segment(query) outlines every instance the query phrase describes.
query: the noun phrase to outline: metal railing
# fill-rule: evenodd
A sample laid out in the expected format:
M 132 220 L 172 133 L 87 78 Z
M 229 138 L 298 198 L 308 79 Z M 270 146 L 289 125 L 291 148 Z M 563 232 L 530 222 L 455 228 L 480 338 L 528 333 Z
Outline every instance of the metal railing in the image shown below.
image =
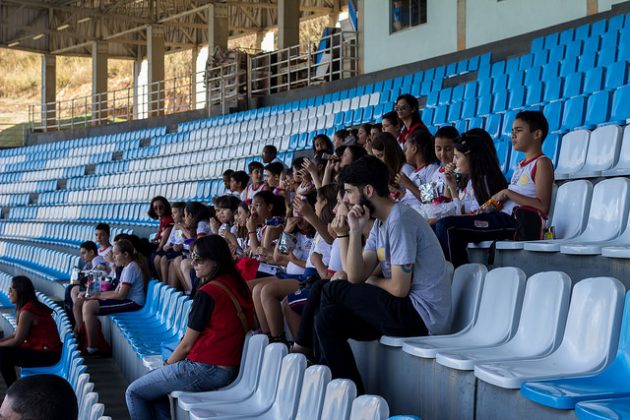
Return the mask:
M 358 72 L 358 50 L 355 32 L 339 32 L 322 38 L 317 45 L 309 42 L 273 52 L 246 56 L 246 60 L 241 60 L 211 68 L 206 71 L 139 86 L 77 98 L 29 106 L 29 122 L 32 130 L 44 131 L 91 126 L 149 118 L 161 115 L 206 108 L 208 115 L 224 114 L 247 98 L 287 91 L 303 87 L 356 76 Z
M 249 96 L 267 95 L 330 81 L 352 77 L 358 75 L 358 50 L 355 32 L 338 32 L 331 35 L 324 37 L 316 44 L 309 42 L 283 49 L 251 57 L 249 61 Z

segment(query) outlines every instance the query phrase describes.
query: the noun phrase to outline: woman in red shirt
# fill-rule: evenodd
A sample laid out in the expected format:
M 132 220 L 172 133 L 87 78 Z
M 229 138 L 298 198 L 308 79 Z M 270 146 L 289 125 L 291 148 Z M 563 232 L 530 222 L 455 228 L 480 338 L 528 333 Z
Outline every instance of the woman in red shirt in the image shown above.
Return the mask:
M 156 259 L 165 255 L 166 253 L 163 248 L 167 241 L 174 224 L 171 206 L 167 199 L 161 196 L 156 196 L 151 201 L 148 213 L 149 217 L 156 220 L 159 220 L 159 226 L 155 237 L 152 242 L 152 252 L 149 259 L 150 268 L 154 276 L 160 278 L 161 274 L 159 268 L 159 261 Z M 165 279 L 161 279 L 160 280 L 165 281 Z
M 6 383 L 7 387 L 17 380 L 15 367 L 30 367 L 51 366 L 59 361 L 61 354 L 62 346 L 55 322 L 52 317 L 52 309 L 38 301 L 33 285 L 30 279 L 24 276 L 17 276 L 12 278 L 12 283 L 9 292 L 10 301 L 16 305 L 17 319 L 17 328 L 13 335 L 0 340 L 0 371 Z
M 403 124 L 403 128 L 398 139 L 398 140 L 402 147 L 405 143 L 409 135 L 417 129 L 422 129 L 426 131 L 430 131 L 423 122 L 420 116 L 418 100 L 411 94 L 402 94 L 397 98 L 395 107 L 394 108 L 400 120 Z
M 200 280 L 200 286 L 195 296 L 184 337 L 169 358 L 164 362 L 165 366 L 151 372 L 133 382 L 126 391 L 126 399 L 131 419 L 170 419 L 168 393 L 177 390 L 193 392 L 208 391 L 224 387 L 234 380 L 238 372 L 245 334 L 253 324 L 254 307 L 249 288 L 238 272 L 226 241 L 218 235 L 211 235 L 197 239 L 191 247 L 191 259 L 197 276 Z M 233 302 L 232 297 L 238 302 L 238 306 Z

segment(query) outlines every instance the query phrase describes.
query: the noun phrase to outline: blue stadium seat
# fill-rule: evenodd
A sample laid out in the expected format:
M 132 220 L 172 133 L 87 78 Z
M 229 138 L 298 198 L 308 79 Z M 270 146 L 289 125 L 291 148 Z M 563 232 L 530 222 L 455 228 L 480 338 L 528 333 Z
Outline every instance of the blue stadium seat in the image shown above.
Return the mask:
M 476 116 L 477 115 L 476 110 L 477 104 L 477 100 L 474 98 L 469 98 L 471 99 L 466 99 L 463 103 L 463 105 L 461 113 L 461 118 L 472 118 Z
M 605 19 L 601 19 L 591 24 L 591 28 L 590 35 L 592 37 L 596 37 L 603 36 L 606 31 L 607 24 L 607 20 Z
M 543 102 L 543 82 L 538 81 L 538 82 L 528 85 L 527 86 L 526 94 L 525 103 L 530 104 L 539 104 Z
M 424 108 L 426 109 L 422 110 L 422 121 L 429 122 L 429 121 L 433 121 L 433 117 L 435 109 L 436 108 Z
M 507 89 L 507 79 L 508 81 L 507 75 L 503 74 L 497 76 L 492 79 L 492 92 L 495 93 Z
M 451 104 L 449 108 L 447 120 L 450 122 L 454 122 L 460 119 L 462 115 L 461 116 L 462 110 L 462 102 L 456 102 L 452 104 Z
M 563 116 L 560 129 L 567 131 L 582 126 L 584 120 L 585 96 L 577 96 L 570 99 L 565 103 Z
M 524 105 L 525 95 L 525 89 L 523 86 L 519 86 L 512 89 L 511 90 L 507 107 L 509 109 L 515 109 L 520 108 Z
M 549 132 L 554 132 L 560 129 L 560 125 L 562 113 L 562 101 L 553 101 L 543 107 L 543 112 L 547 119 L 549 124 Z
M 491 110 L 492 100 L 492 96 L 488 95 L 480 95 L 478 99 L 477 108 L 477 115 L 481 116 L 485 116 L 489 114 Z
M 545 102 L 547 102 L 561 98 L 562 80 L 558 77 L 551 79 L 545 83 L 544 96 L 543 98 Z
M 588 24 L 583 24 L 576 28 L 575 29 L 575 35 L 574 39 L 577 40 L 581 40 L 583 41 L 587 39 L 589 35 L 590 31 L 590 25 Z
M 563 77 L 567 78 L 566 77 L 575 72 L 576 72 L 577 68 L 577 57 L 568 57 L 561 61 L 560 65 L 559 76 Z
M 501 133 L 501 129 L 502 115 L 500 114 L 491 114 L 487 116 L 485 126 L 485 130 L 489 133 L 491 137 L 495 139 L 500 137 Z
M 579 57 L 578 70 L 584 72 L 585 72 L 595 67 L 595 63 L 597 55 L 597 50 L 587 50 L 586 47 L 584 53 Z
M 499 160 L 501 170 L 504 174 L 507 173 L 510 152 L 512 147 L 511 144 L 511 139 L 508 137 L 503 137 L 494 142 L 495 148 L 497 152 L 497 156 Z
M 618 35 L 615 31 L 615 33 L 606 34 L 602 39 L 602 46 L 597 57 L 596 63 L 598 67 L 606 67 L 616 61 L 618 40 Z
M 609 19 L 608 24 L 607 33 L 618 31 L 622 29 L 624 24 L 624 16 L 622 15 L 615 15 Z
M 585 77 L 584 92 L 589 94 L 598 91 L 602 89 L 604 80 L 604 69 L 600 67 L 596 67 L 586 72 Z
M 559 33 L 555 32 L 548 35 L 544 38 L 544 48 L 548 50 L 550 50 L 557 46 L 559 41 Z
M 426 106 L 429 107 L 435 107 L 438 105 L 440 92 L 439 90 L 431 92 L 427 95 Z
M 556 167 L 559 155 L 561 134 L 554 133 L 550 133 L 544 141 L 542 147 L 543 153 L 550 158 L 553 164 L 554 168 Z
M 607 122 L 609 118 L 611 102 L 610 99 L 610 93 L 607 91 L 600 91 L 595 93 L 588 98 L 585 120 L 584 125 L 589 128 L 594 128 L 600 124 Z
M 505 90 L 501 90 L 503 91 L 498 91 L 494 96 L 492 110 L 493 113 L 504 112 L 507 108 L 507 100 L 508 92 Z
M 508 82 L 507 87 L 510 91 L 511 90 L 522 87 L 524 78 L 524 72 L 519 70 L 517 70 L 508 74 Z
M 532 50 L 533 55 L 534 53 L 533 67 L 545 65 L 548 61 L 548 51 L 546 50 L 536 51 Z
M 451 100 L 451 102 L 455 102 L 460 101 L 464 99 L 465 87 L 465 86 L 460 84 L 460 85 L 455 86 L 452 91 Z
M 533 55 L 530 53 L 521 56 L 519 60 L 519 70 L 525 71 L 533 66 Z
M 571 74 L 567 76 L 564 83 L 564 88 L 563 95 L 566 99 L 582 94 L 583 90 L 583 84 L 584 74 L 580 72 L 576 72 Z
M 452 88 L 443 88 L 439 93 L 438 105 L 446 105 L 450 103 L 451 102 Z
M 466 83 L 465 86 L 464 96 L 463 99 L 472 99 L 476 98 L 477 92 L 477 82 L 473 81 L 472 82 Z
M 433 125 L 436 126 L 442 125 L 446 123 L 448 109 L 448 105 L 442 105 L 435 108 L 435 112 L 433 118 Z M 423 119 L 423 121 L 427 121 L 424 118 Z
M 604 85 L 604 89 L 612 90 L 618 87 L 625 85 L 627 81 L 628 67 L 628 63 L 624 61 L 620 61 L 611 64 L 607 67 L 606 72 L 606 76 Z
M 566 29 L 560 33 L 559 40 L 559 44 L 564 45 L 566 45 L 573 41 L 574 34 L 574 30 L 572 29 Z
M 610 122 L 614 124 L 625 124 L 626 120 L 630 117 L 630 85 L 626 85 L 619 88 L 615 92 L 613 97 L 611 113 Z

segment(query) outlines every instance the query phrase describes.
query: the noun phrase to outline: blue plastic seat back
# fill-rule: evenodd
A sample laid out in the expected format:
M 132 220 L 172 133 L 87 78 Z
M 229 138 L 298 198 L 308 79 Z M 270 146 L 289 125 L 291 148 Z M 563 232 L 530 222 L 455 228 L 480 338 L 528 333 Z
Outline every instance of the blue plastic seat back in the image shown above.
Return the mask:
M 610 121 L 616 123 L 621 124 L 625 123 L 626 119 L 630 118 L 630 85 L 625 85 L 625 86 L 618 88 L 615 92 L 613 96 L 613 100 Z
M 562 112 L 562 101 L 555 101 L 548 104 L 543 108 L 543 112 L 546 117 L 548 121 L 549 127 L 549 132 L 553 132 L 559 129 L 560 127 Z
M 592 93 L 601 90 L 603 86 L 604 78 L 604 68 L 598 67 L 590 70 L 586 72 L 585 78 L 584 93 Z
M 570 98 L 574 96 L 580 95 L 583 91 L 583 84 L 584 74 L 580 72 L 576 72 L 571 74 L 567 76 L 564 85 L 564 89 L 563 96 L 566 98 Z
M 562 81 L 559 77 L 555 77 L 545 82 L 544 97 L 543 96 L 544 101 L 548 102 L 560 98 L 561 96 Z
M 584 120 L 584 116 L 585 100 L 584 96 L 577 96 L 570 99 L 565 103 L 563 116 L 561 126 L 561 130 L 571 130 L 581 126 Z
M 600 91 L 590 96 L 587 103 L 587 107 L 585 119 L 585 125 L 592 127 L 594 127 L 600 124 L 608 121 L 610 110 L 611 101 L 610 100 L 610 93 L 607 91 Z
M 624 61 L 621 61 L 613 63 L 607 67 L 606 72 L 606 76 L 604 85 L 604 89 L 610 90 L 626 84 L 627 80 L 628 68 L 628 64 Z

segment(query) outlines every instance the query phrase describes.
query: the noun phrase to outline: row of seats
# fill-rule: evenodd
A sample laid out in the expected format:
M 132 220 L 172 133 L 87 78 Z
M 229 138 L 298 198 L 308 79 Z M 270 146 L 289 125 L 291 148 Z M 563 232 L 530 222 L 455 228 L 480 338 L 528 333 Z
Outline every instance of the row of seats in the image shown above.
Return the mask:
M 49 152 L 54 152 L 62 150 L 66 151 L 66 156 L 70 153 L 78 153 L 82 155 L 96 153 L 103 144 L 111 143 L 115 144 L 132 141 L 165 134 L 167 130 L 166 126 L 151 128 L 121 133 L 81 138 L 74 139 L 62 142 L 57 142 L 28 146 L 20 148 L 5 149 L 0 151 L 0 163 L 15 161 L 25 160 L 35 155 L 41 156 Z M 76 149 L 80 152 L 71 152 Z
M 16 183 L 12 183 L 0 184 L 0 194 L 8 194 L 31 193 L 38 193 L 51 191 L 55 191 L 57 188 L 57 180 L 50 180 L 48 181 L 36 181 Z
M 13 267 L 17 267 L 27 272 L 38 276 L 53 282 L 62 281 L 68 281 L 73 267 L 78 266 L 80 258 L 79 256 L 59 251 L 55 251 L 50 249 L 45 249 L 30 245 L 26 245 L 0 241 L 0 263 Z
M 264 334 L 247 338 L 238 378 L 229 388 L 218 392 L 221 396 L 222 408 L 214 405 L 208 413 L 208 407 L 214 393 L 191 394 L 187 393 L 173 393 L 178 400 L 178 407 L 187 406 L 192 418 L 207 418 L 219 415 L 234 415 L 273 419 L 279 418 L 314 419 L 324 418 L 347 419 L 384 419 L 388 417 L 387 403 L 381 398 L 370 397 L 370 405 L 363 400 L 355 402 L 356 388 L 352 382 L 347 380 L 332 381 L 329 369 L 323 366 L 314 366 L 306 370 L 306 359 L 301 355 L 287 355 L 287 347 L 281 344 L 268 345 L 268 339 Z M 148 286 L 146 305 L 138 312 L 111 315 L 114 355 L 125 374 L 131 381 L 148 370 L 162 366 L 161 343 L 179 340 L 183 336 L 192 301 L 180 292 L 153 279 Z M 367 411 L 369 406 L 375 404 L 378 408 L 374 413 Z M 188 397 L 203 404 L 186 404 Z M 225 397 L 231 394 L 235 398 L 231 401 Z M 238 401 L 237 408 L 232 404 Z
M 352 381 L 345 379 L 331 380 L 331 373 L 327 366 L 314 365 L 307 368 L 306 358 L 300 354 L 287 354 L 287 346 L 279 343 L 268 344 L 268 338 L 264 335 L 255 335 L 246 338 L 239 374 L 235 381 L 226 388 L 216 391 L 193 393 L 176 391 L 171 393 L 175 407 L 175 419 L 207 419 L 220 417 L 238 418 L 316 420 L 320 419 L 359 420 L 383 420 L 389 418 L 389 408 L 386 401 L 380 396 L 372 395 L 357 396 L 356 386 Z
M 85 241 L 93 237 L 94 231 L 94 225 L 62 224 L 55 224 L 36 222 L 23 223 L 0 222 L 0 238 L 12 240 L 27 240 L 31 242 L 59 245 L 76 248 Z M 113 238 L 122 233 L 133 235 L 133 230 L 129 229 L 115 228 L 111 228 L 111 237 Z
M 72 328 L 69 320 L 64 310 L 44 294 L 37 292 L 38 300 L 54 310 L 52 315 L 62 342 L 62 354 L 59 362 L 52 366 L 24 368 L 20 369 L 20 377 L 24 377 L 41 374 L 52 374 L 64 378 L 72 387 L 76 395 L 79 410 L 78 419 L 95 420 L 111 420 L 110 417 L 103 416 L 105 406 L 98 402 L 98 393 L 94 392 L 94 384 L 89 382 L 90 376 L 87 372 L 87 368 L 81 355 L 76 340 L 71 332 Z M 17 326 L 14 315 L 2 313 L 2 316 L 9 321 L 8 323 L 11 327 L 11 331 L 4 331 L 5 335 L 13 333 Z M 11 277 L 4 273 L 0 273 L 0 288 L 5 291 L 5 277 L 10 282 Z
M 411 338 L 383 336 L 380 341 L 384 346 L 399 347 L 405 353 L 425 359 L 435 359 L 437 363 L 448 368 L 464 371 L 473 371 L 478 379 L 501 388 L 517 389 L 527 382 L 592 375 L 606 375 L 599 380 L 583 379 L 595 387 L 616 388 L 620 384 L 603 378 L 619 377 L 627 390 L 627 369 L 620 371 L 619 362 L 627 366 L 628 354 L 628 323 L 630 319 L 630 295 L 626 296 L 624 309 L 625 287 L 617 280 L 610 277 L 589 278 L 579 281 L 571 288 L 572 280 L 564 273 L 555 271 L 538 273 L 527 279 L 523 271 L 513 267 L 501 267 L 488 272 L 484 265 L 468 264 L 456 269 L 453 280 L 453 333 L 447 335 Z M 573 400 L 575 389 L 565 395 L 544 385 L 531 387 L 546 396 L 547 400 Z M 568 379 L 560 379 L 559 383 L 572 382 Z M 566 404 L 555 408 L 570 408 Z
M 130 382 L 143 375 L 148 369 L 155 368 L 162 365 L 160 343 L 178 341 L 184 335 L 192 302 L 187 296 L 173 288 L 152 279 L 147 286 L 146 302 L 143 308 L 135 312 L 115 314 L 110 317 L 112 325 L 112 343 L 114 354 L 123 373 Z
M 82 176 L 85 174 L 85 166 L 73 166 L 75 167 L 70 167 L 23 172 L 1 173 L 0 176 L 0 182 L 5 183 L 36 181 L 43 181 L 53 179 L 64 179 Z
M 611 258 L 630 258 L 630 180 L 626 178 L 608 178 L 594 185 L 588 180 L 578 180 L 565 183 L 557 189 L 550 225 L 554 227 L 556 239 L 524 242 L 520 241 L 505 241 L 497 242 L 496 247 L 501 250 L 518 250 L 523 249 L 534 252 L 557 252 L 574 255 L 600 255 Z M 472 247 L 487 247 L 490 243 L 482 243 Z
M 148 215 L 149 202 L 141 204 L 124 204 L 88 205 L 64 206 L 40 206 L 18 207 L 12 208 L 6 219 L 13 221 L 65 222 L 96 223 L 103 222 L 105 223 L 116 224 L 152 226 L 157 226 L 158 221 L 150 218 Z

